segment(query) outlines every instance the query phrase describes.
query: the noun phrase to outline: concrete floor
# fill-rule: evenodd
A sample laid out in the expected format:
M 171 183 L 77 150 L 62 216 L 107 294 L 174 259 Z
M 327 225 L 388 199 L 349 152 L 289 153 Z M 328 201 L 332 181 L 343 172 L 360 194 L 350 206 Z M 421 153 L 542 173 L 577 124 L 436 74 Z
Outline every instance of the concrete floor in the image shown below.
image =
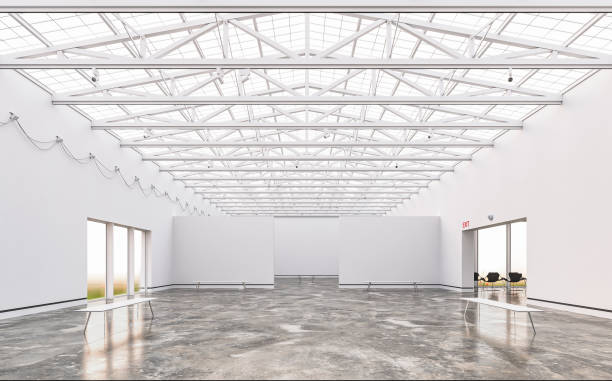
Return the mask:
M 85 338 L 82 332 L 85 314 L 73 312 L 74 308 L 0 321 L 0 379 L 62 378 L 111 379 L 149 378 L 211 379 L 230 378 L 336 379 L 467 378 L 506 379 L 542 378 L 547 379 L 612 378 L 612 321 L 593 317 L 555 311 L 548 311 L 533 315 L 538 334 L 534 336 L 526 316 L 484 306 L 470 309 L 465 322 L 460 293 L 436 289 L 408 290 L 354 290 L 338 289 L 336 279 L 303 280 L 300 284 L 296 279 L 277 279 L 276 290 L 217 290 L 173 289 L 154 293 L 155 320 L 149 321 L 150 313 L 144 307 L 118 310 L 104 317 L 100 314 L 93 316 Z M 487 297 L 507 299 L 504 291 L 487 293 Z M 510 296 L 512 303 L 522 303 L 522 293 Z

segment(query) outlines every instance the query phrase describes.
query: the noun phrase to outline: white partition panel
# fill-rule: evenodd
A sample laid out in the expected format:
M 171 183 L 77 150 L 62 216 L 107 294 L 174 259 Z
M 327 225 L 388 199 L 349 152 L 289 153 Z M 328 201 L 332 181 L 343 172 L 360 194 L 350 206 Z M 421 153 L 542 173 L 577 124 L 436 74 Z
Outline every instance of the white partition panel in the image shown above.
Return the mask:
M 438 217 L 340 217 L 339 282 L 341 286 L 352 286 L 370 282 L 422 282 L 428 284 L 438 284 L 440 224 Z
M 259 287 L 274 286 L 274 222 L 272 217 L 240 217 L 216 216 L 214 217 L 178 217 L 174 218 L 173 235 L 174 283 L 180 285 L 193 284 L 198 281 L 215 283 L 236 282 L 247 282 L 249 287 Z
M 276 217 L 275 222 L 275 275 L 338 275 L 339 237 L 339 217 Z

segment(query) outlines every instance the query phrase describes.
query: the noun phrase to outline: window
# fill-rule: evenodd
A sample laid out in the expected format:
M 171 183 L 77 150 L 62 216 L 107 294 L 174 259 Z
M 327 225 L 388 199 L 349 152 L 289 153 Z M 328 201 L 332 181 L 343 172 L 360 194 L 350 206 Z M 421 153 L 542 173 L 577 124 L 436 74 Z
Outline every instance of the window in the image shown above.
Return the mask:
M 104 222 L 87 220 L 87 299 L 96 299 L 105 297 L 110 300 L 116 296 L 131 295 L 145 287 L 147 280 L 146 252 L 147 236 L 150 232 Z M 128 243 L 133 237 L 133 254 L 129 252 Z M 112 284 L 107 282 L 109 277 L 107 271 L 112 271 Z M 107 243 L 112 238 L 112 248 L 107 248 Z M 135 289 L 130 289 L 132 283 Z M 110 233 L 112 237 L 106 237 Z M 134 267 L 130 268 L 132 262 Z
M 87 221 L 87 299 L 97 299 L 106 296 L 106 225 L 102 223 L 91 221 Z

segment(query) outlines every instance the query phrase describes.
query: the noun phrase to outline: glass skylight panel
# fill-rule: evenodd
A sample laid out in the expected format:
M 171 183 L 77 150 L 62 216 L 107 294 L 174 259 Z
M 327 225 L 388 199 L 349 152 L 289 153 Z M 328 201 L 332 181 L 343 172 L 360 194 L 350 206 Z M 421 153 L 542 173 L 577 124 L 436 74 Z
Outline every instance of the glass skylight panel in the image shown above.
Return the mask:
M 587 30 L 573 42 L 570 46 L 576 48 L 587 50 L 595 51 L 606 54 L 612 54 L 612 15 L 606 15 L 595 23 L 592 27 Z
M 0 13 L 0 54 L 7 54 L 20 51 L 34 49 L 44 47 L 44 44 L 29 32 L 12 17 L 8 14 L 4 13 Z
M 47 70 L 31 69 L 26 71 L 27 73 L 49 89 L 56 93 L 61 93 L 79 89 L 92 87 L 84 77 L 76 71 L 71 69 L 55 69 Z
M 83 13 L 79 14 L 67 13 L 26 13 L 22 15 L 23 19 L 41 34 L 47 40 L 53 44 L 59 44 L 76 41 L 91 39 L 91 36 L 102 37 L 114 34 L 96 13 Z

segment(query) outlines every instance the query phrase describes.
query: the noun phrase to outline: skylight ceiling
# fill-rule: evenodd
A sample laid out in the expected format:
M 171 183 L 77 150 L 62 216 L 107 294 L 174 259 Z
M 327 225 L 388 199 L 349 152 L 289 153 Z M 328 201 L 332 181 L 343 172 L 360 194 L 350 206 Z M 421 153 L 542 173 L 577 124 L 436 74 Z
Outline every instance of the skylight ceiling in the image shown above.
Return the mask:
M 0 68 L 15 69 L 53 94 L 53 104 L 69 105 L 92 120 L 92 129 L 108 130 L 127 149 L 133 149 L 228 214 L 384 214 L 462 162 L 469 161 L 478 150 L 494 147 L 494 141 L 508 130 L 521 129 L 523 120 L 545 105 L 562 103 L 562 94 L 600 68 L 612 65 L 612 19 L 608 14 L 576 13 L 510 14 L 506 13 L 374 14 L 299 13 L 219 14 L 193 13 L 49 13 L 0 14 Z

